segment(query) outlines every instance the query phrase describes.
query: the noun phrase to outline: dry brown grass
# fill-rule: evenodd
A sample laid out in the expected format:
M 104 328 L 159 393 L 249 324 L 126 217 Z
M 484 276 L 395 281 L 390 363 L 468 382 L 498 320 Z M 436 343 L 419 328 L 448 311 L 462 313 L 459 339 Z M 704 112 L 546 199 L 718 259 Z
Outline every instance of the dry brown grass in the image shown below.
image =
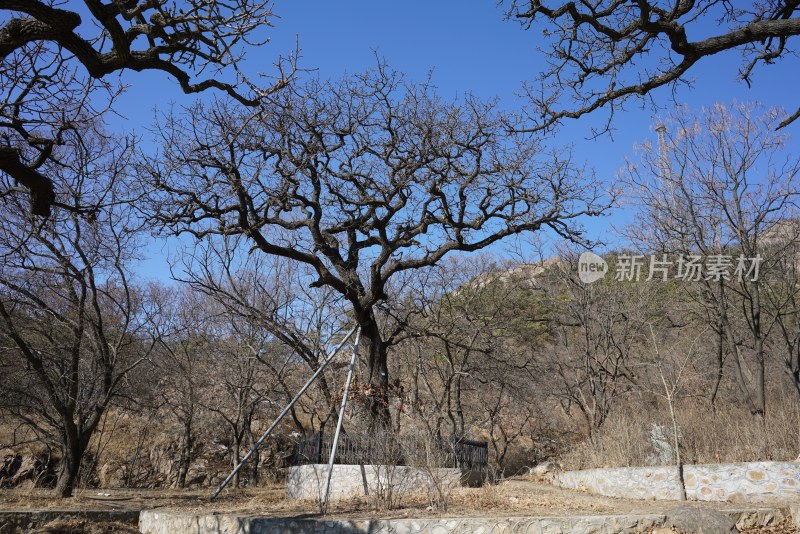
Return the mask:
M 745 528 L 740 531 L 741 534 L 798 534 L 798 529 L 791 518 L 786 518 L 778 524 L 767 526 Z
M 83 492 L 71 499 L 55 499 L 46 491 L 21 492 L 14 490 L 0 491 L 0 510 L 25 510 L 48 509 L 75 510 L 101 510 L 105 509 L 128 510 L 159 509 L 201 514 L 222 513 L 257 514 L 278 517 L 318 516 L 317 502 L 286 499 L 284 485 L 276 485 L 269 488 L 224 491 L 216 501 L 208 501 L 209 491 L 153 490 L 110 490 L 108 496 L 99 497 L 96 492 Z M 545 484 L 515 479 L 484 488 L 459 488 L 453 492 L 446 516 L 459 517 L 596 515 L 618 513 L 649 513 L 653 510 L 663 510 L 675 504 L 668 502 L 646 502 L 602 497 L 558 488 Z M 431 508 L 428 496 L 422 492 L 405 496 L 399 509 L 376 511 L 369 499 L 363 498 L 330 502 L 328 517 L 337 518 L 441 517 L 444 513 Z
M 31 531 L 29 534 L 140 534 L 139 529 L 132 525 L 116 522 L 98 522 L 81 519 L 72 518 L 70 519 L 60 519 L 52 521 L 42 526 Z
M 686 399 L 678 405 L 677 418 L 683 438 L 683 454 L 685 463 L 728 463 L 773 460 L 778 461 L 795 461 L 800 453 L 800 405 L 792 396 L 773 398 L 765 418 L 754 418 L 744 407 L 722 404 L 713 412 L 704 399 Z M 649 435 L 651 423 L 668 425 L 666 409 L 659 406 L 649 406 L 643 403 L 630 402 L 617 408 L 591 440 L 587 439 L 576 444 L 558 458 L 566 469 L 577 469 L 647 465 L 655 452 L 650 443 Z

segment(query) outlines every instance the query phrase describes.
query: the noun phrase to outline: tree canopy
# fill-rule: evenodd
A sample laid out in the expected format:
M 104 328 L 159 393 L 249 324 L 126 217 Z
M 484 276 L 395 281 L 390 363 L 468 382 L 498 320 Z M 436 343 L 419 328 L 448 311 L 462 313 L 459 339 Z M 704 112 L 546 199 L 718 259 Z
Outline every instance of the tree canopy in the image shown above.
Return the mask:
M 688 82 L 688 75 L 702 59 L 734 49 L 742 53 L 743 62 L 738 75 L 749 85 L 757 67 L 771 64 L 793 54 L 790 39 L 800 34 L 800 4 L 795 0 L 770 0 L 743 5 L 717 0 L 699 2 L 679 0 L 660 2 L 648 0 L 600 0 L 589 2 L 552 2 L 513 0 L 509 3 L 509 16 L 518 20 L 527 28 L 541 28 L 545 42 L 541 49 L 548 59 L 548 67 L 537 80 L 526 85 L 526 93 L 531 101 L 529 130 L 546 130 L 569 118 L 578 118 L 601 108 L 609 110 L 607 129 L 614 114 L 631 99 L 643 98 L 659 87 L 675 88 L 679 84 Z M 779 125 L 785 126 L 800 116 L 799 109 Z
M 475 98 L 444 102 L 429 84 L 409 84 L 398 74 L 381 65 L 372 71 L 335 82 L 312 80 L 304 85 L 297 84 L 274 95 L 268 104 L 254 111 L 220 99 L 212 104 L 197 103 L 182 116 L 168 115 L 159 128 L 163 137 L 162 152 L 143 161 L 142 173 L 150 177 L 155 192 L 150 200 L 152 220 L 169 233 L 188 233 L 200 239 L 234 235 L 245 236 L 254 250 L 307 264 L 315 271 L 314 287 L 330 287 L 346 298 L 361 329 L 370 376 L 379 390 L 387 385 L 386 349 L 393 333 L 381 333 L 375 314 L 376 305 L 387 299 L 387 281 L 401 273 L 433 265 L 453 251 L 478 251 L 514 234 L 549 229 L 567 239 L 581 240 L 580 217 L 602 214 L 608 202 L 600 188 L 585 177 L 582 169 L 572 164 L 569 154 L 548 154 L 530 137 L 509 132 L 508 125 L 514 118 Z
M 109 108 L 123 87 L 108 76 L 123 71 L 160 70 L 176 79 L 185 93 L 198 93 L 214 87 L 245 104 L 254 106 L 263 93 L 247 84 L 237 68 L 242 44 L 254 45 L 268 40 L 261 34 L 272 18 L 270 1 L 266 0 L 200 1 L 133 0 L 104 2 L 97 0 L 70 3 L 69 10 L 61 7 L 64 3 L 50 0 L 2 0 L 0 4 L 0 16 L 6 19 L 0 30 L 0 65 L 4 74 L 0 77 L 0 169 L 30 194 L 32 214 L 47 216 L 57 201 L 52 177 L 43 170 L 44 161 L 53 156 L 53 148 L 65 142 L 65 132 L 76 129 L 78 124 L 93 120 Z M 281 72 L 272 87 L 263 90 L 267 93 L 285 85 L 291 74 Z M 13 184 L 5 184 L 1 192 L 8 193 Z

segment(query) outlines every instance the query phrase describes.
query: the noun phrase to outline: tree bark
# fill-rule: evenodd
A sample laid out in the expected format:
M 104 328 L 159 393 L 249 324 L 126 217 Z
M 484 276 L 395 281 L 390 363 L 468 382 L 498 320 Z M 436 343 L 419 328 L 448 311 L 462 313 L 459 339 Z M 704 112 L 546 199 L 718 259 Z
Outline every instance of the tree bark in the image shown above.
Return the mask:
M 378 324 L 370 310 L 365 318 L 359 321 L 361 332 L 358 350 L 360 355 L 366 362 L 366 376 L 361 381 L 366 385 L 366 389 L 358 395 L 351 407 L 352 423 L 360 432 L 369 433 L 388 430 L 391 426 L 391 419 L 388 400 L 388 386 L 389 382 L 387 360 L 388 346 L 381 336 Z
M 183 430 L 183 437 L 178 475 L 176 482 L 176 487 L 181 488 L 186 487 L 186 477 L 189 468 L 191 457 L 191 450 L 193 442 L 192 429 L 192 415 L 190 414 L 184 419 Z
M 62 456 L 58 474 L 55 492 L 58 497 L 64 498 L 72 496 L 80 469 L 80 465 L 88 440 L 82 436 L 72 421 L 69 420 L 65 422 L 61 450 Z

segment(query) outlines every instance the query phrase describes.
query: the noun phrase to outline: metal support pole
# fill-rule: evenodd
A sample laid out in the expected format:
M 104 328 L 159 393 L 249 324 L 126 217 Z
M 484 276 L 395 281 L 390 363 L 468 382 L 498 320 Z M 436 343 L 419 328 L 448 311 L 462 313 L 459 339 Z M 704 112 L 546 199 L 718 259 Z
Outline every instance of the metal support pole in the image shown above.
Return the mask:
M 321 507 L 323 515 L 327 512 L 327 508 L 333 467 L 340 434 L 342 426 L 352 378 L 358 353 L 361 332 L 359 328 L 357 333 L 353 351 L 344 390 L 338 418 L 337 426 L 329 458 L 327 478 L 326 480 L 324 496 Z
M 234 469 L 211 496 L 209 500 L 214 500 L 234 477 L 235 475 L 260 446 L 267 437 L 268 437 L 303 394 L 323 371 L 345 344 L 352 335 L 359 327 L 354 326 L 346 335 L 333 351 L 323 362 L 290 402 L 282 411 L 275 420 L 248 452 Z

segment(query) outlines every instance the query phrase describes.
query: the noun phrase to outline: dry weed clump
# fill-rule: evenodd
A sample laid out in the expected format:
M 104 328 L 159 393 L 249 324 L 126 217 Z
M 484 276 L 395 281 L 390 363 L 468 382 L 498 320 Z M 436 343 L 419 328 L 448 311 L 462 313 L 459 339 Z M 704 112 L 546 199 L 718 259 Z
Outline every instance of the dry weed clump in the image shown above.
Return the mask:
M 752 417 L 745 407 L 721 403 L 713 411 L 707 402 L 694 398 L 686 399 L 676 406 L 676 414 L 682 440 L 682 453 L 687 463 L 695 464 L 764 461 L 796 461 L 800 452 L 800 406 L 792 397 L 775 395 L 765 417 Z M 658 458 L 650 436 L 651 424 L 668 426 L 666 408 L 657 404 L 631 402 L 620 406 L 592 436 L 576 443 L 558 458 L 566 469 L 583 469 L 603 467 L 619 467 L 670 464 Z
M 39 527 L 31 531 L 30 534 L 138 534 L 140 531 L 133 525 L 117 522 L 97 522 L 84 519 L 57 519 Z
M 786 398 L 780 398 L 772 402 L 764 418 L 753 418 L 744 407 L 722 407 L 711 413 L 696 405 L 687 405 L 682 412 L 681 424 L 684 429 L 685 445 L 694 463 L 725 463 L 762 460 L 789 461 L 797 459 L 800 452 L 800 407 L 797 402 Z
M 490 510 L 492 509 L 503 508 L 508 504 L 510 498 L 503 489 L 501 485 L 493 483 L 487 483 L 480 487 L 470 490 L 459 490 L 459 493 L 466 496 L 468 500 L 474 504 L 475 508 Z
M 578 443 L 560 456 L 559 460 L 565 469 L 585 469 L 599 467 L 623 467 L 639 465 L 645 465 L 647 457 L 651 451 L 648 432 L 648 421 L 623 409 L 619 412 L 609 417 L 601 429 L 594 434 L 591 439 L 586 439 Z

